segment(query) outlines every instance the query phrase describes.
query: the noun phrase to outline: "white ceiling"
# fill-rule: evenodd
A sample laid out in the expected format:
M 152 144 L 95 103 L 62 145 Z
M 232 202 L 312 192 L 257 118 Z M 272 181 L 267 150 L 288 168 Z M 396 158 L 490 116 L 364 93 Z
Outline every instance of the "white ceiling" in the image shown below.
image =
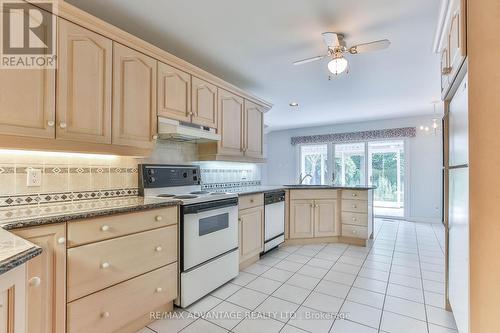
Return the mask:
M 274 108 L 264 118 L 272 130 L 336 123 L 400 117 L 432 113 L 431 101 L 439 99 L 439 57 L 432 53 L 432 43 L 439 10 L 439 0 L 254 0 L 250 1 L 220 0 L 211 1 L 167 0 L 66 0 L 71 3 L 200 67 L 274 104 Z M 329 81 L 326 60 L 295 67 L 292 61 L 326 53 L 320 34 L 325 31 L 344 32 L 348 45 L 387 38 L 393 43 L 388 50 L 375 53 L 350 56 L 350 72 L 348 76 Z M 292 100 L 300 103 L 299 110 L 292 111 L 288 105 Z

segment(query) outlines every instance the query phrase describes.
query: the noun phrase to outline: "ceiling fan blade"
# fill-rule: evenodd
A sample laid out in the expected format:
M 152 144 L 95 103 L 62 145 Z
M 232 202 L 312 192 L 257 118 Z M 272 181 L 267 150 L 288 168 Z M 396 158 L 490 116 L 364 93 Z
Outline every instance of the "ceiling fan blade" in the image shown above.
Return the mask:
M 339 39 L 337 33 L 329 32 L 324 32 L 322 34 L 324 42 L 329 48 L 333 48 L 340 45 Z
M 369 52 L 376 51 L 388 48 L 390 46 L 391 42 L 387 39 L 382 39 L 384 40 L 380 40 L 372 42 L 360 44 L 350 47 L 348 51 L 352 54 L 364 53 Z
M 318 56 L 305 59 L 304 59 L 297 61 L 293 62 L 293 65 L 300 65 L 315 61 L 320 60 L 326 57 L 326 55 L 321 55 L 323 56 Z

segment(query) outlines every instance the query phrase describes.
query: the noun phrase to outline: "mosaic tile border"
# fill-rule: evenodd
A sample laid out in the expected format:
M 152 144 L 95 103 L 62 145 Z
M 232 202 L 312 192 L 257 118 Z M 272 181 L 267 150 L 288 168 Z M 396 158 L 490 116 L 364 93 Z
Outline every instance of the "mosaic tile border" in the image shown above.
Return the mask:
M 202 188 L 206 190 L 221 189 L 238 188 L 243 187 L 258 186 L 262 185 L 260 180 L 255 180 L 257 181 L 248 181 L 234 182 L 220 183 L 202 184 Z
M 9 207 L 33 205 L 63 202 L 69 202 L 87 200 L 103 199 L 121 197 L 138 196 L 138 188 L 119 188 L 117 189 L 109 189 L 86 191 L 60 192 L 58 193 L 43 193 L 19 195 L 0 196 L 0 208 L 5 207 Z
M 47 166 L 8 166 L 4 165 L 0 167 L 0 174 L 26 174 L 28 169 L 41 169 L 43 173 L 48 174 L 63 174 L 67 173 L 80 174 L 89 174 L 87 173 L 98 174 L 106 173 L 113 174 L 121 174 L 125 173 L 132 174 L 136 174 L 139 170 L 136 168 L 131 168 L 113 167 L 101 166 L 79 167 L 51 165 Z

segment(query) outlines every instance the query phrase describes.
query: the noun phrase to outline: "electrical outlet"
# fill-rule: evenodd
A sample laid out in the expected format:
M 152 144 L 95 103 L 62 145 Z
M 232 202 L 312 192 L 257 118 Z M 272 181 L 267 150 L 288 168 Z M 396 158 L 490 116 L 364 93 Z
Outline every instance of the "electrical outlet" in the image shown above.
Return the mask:
M 27 186 L 30 187 L 40 187 L 42 184 L 42 171 L 43 170 L 39 169 L 28 168 L 27 171 Z

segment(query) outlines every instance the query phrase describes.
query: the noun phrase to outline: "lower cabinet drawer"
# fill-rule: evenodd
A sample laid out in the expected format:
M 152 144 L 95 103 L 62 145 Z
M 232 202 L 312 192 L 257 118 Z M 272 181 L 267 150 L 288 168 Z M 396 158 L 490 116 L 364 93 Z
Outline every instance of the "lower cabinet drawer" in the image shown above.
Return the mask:
M 240 210 L 261 206 L 263 206 L 264 202 L 264 197 L 263 193 L 257 193 L 259 194 L 244 195 L 239 197 L 239 208 Z
M 351 225 L 342 224 L 342 236 L 347 237 L 366 239 L 368 238 L 368 228 L 366 227 L 361 226 Z
M 367 226 L 368 222 L 368 215 L 364 213 L 347 212 L 343 211 L 341 214 L 341 220 L 343 224 L 349 224 L 354 225 Z
M 367 201 L 359 200 L 349 200 L 343 199 L 342 202 L 342 208 L 341 206 L 342 211 L 356 212 L 359 213 L 367 213 L 368 211 L 368 203 Z
M 119 284 L 99 292 L 67 304 L 67 333 L 108 333 L 113 332 L 144 315 L 168 303 L 177 297 L 177 263 L 173 263 L 167 266 Z
M 67 299 L 71 301 L 97 291 L 165 265 L 177 261 L 177 225 L 171 226 L 122 237 L 68 249 L 67 254 Z

